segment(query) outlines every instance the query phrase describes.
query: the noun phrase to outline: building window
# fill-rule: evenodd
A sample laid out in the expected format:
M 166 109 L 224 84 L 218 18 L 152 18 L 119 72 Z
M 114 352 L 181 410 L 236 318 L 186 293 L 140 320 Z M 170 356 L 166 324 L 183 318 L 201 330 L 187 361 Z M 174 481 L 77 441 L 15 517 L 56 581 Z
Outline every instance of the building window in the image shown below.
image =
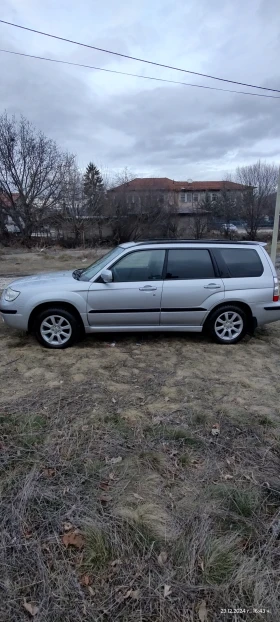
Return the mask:
M 194 202 L 198 202 L 198 194 L 196 193 L 194 193 L 193 198 Z
M 192 194 L 191 192 L 187 192 L 186 195 L 186 199 L 185 199 L 187 203 L 191 203 L 192 201 Z
M 185 202 L 185 193 L 183 190 L 180 195 L 180 200 L 181 202 Z
M 216 201 L 217 199 L 217 193 L 212 193 L 211 195 L 211 199 L 212 201 Z

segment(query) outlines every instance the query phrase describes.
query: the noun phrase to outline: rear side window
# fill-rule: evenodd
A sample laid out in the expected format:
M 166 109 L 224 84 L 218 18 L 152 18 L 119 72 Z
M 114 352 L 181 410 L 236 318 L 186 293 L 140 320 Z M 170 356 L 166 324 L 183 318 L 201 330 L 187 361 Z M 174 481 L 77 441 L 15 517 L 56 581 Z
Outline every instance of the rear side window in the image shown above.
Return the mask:
M 204 249 L 175 249 L 170 251 L 169 249 L 166 275 L 166 279 L 206 279 L 215 277 L 214 269 L 213 266 L 209 251 Z
M 256 250 L 252 249 L 224 248 L 219 250 L 221 256 L 224 261 L 225 262 L 229 272 L 229 276 L 233 278 L 252 277 L 260 277 L 263 273 L 263 266 L 260 258 Z

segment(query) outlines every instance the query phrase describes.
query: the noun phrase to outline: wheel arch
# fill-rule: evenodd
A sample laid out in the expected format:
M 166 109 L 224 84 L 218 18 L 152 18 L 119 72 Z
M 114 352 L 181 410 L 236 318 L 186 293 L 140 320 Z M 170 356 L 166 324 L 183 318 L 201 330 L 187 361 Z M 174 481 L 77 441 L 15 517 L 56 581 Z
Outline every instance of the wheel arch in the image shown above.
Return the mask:
M 50 308 L 58 308 L 62 310 L 65 310 L 72 313 L 79 323 L 81 331 L 84 333 L 84 324 L 81 316 L 77 308 L 73 304 L 66 302 L 57 300 L 55 301 L 51 301 L 39 304 L 34 307 L 30 314 L 28 322 L 28 332 L 33 332 L 34 323 L 36 316 L 41 312 Z
M 243 302 L 236 300 L 224 300 L 224 301 L 216 305 L 209 312 L 204 320 L 203 325 L 203 330 L 207 329 L 208 324 L 214 312 L 216 312 L 219 308 L 223 308 L 223 307 L 232 305 L 241 308 L 246 314 L 248 318 L 248 323 L 250 332 L 253 332 L 256 327 L 256 320 L 253 316 L 252 311 L 249 305 Z

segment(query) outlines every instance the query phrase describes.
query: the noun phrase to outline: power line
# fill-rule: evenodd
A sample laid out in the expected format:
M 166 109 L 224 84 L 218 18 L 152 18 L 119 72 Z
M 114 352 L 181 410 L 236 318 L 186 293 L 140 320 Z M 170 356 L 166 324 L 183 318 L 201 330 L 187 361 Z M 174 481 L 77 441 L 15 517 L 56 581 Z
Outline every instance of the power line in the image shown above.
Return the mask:
M 235 90 L 218 88 L 205 85 L 201 85 L 166 79 L 125 72 L 109 69 L 102 68 L 94 66 L 56 59 L 49 58 L 18 52 L 8 50 L 0 49 L 0 52 L 31 58 L 50 62 L 69 65 L 79 67 L 86 68 L 109 73 L 117 74 L 149 80 L 186 86 L 211 90 L 234 93 L 251 96 L 258 97 L 267 98 L 280 99 L 280 96 L 268 95 L 256 93 L 240 91 Z
M 221 81 L 248 87 L 251 88 L 257 88 L 263 90 L 276 92 L 280 93 L 280 90 L 271 88 L 244 83 L 232 80 L 201 73 L 176 67 L 144 59 L 105 49 L 95 46 L 79 42 L 59 36 L 48 33 L 27 27 L 13 23 L 4 20 L 0 20 L 1 23 L 15 27 L 20 29 L 38 34 L 80 46 L 92 49 L 109 54 L 136 61 L 164 68 L 186 73 Z

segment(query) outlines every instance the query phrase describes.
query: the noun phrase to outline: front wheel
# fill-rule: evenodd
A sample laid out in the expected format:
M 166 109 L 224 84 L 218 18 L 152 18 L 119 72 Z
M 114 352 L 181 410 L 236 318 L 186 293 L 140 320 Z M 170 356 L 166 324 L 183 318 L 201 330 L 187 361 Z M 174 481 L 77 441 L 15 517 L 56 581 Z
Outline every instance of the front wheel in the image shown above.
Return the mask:
M 240 307 L 232 305 L 225 305 L 212 313 L 207 324 L 208 330 L 211 336 L 217 343 L 226 344 L 234 344 L 240 341 L 245 335 L 248 329 L 248 318 L 245 312 Z
M 66 310 L 57 308 L 50 308 L 43 311 L 35 318 L 34 329 L 35 335 L 40 344 L 48 348 L 57 349 L 63 349 L 71 346 L 80 338 L 80 326 L 75 316 L 70 312 Z

